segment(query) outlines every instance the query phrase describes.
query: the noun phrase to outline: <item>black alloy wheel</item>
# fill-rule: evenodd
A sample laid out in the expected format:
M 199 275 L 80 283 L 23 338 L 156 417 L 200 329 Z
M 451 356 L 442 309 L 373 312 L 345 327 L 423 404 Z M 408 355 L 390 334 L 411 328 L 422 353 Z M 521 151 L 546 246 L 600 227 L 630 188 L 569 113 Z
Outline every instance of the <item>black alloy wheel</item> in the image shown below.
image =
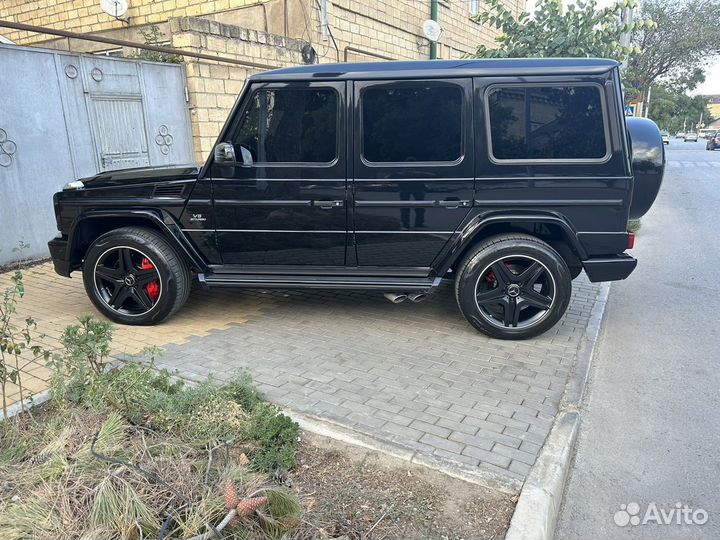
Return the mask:
M 139 250 L 126 246 L 122 246 L 109 249 L 99 257 L 95 265 L 94 274 L 97 293 L 107 304 L 111 308 L 121 314 L 128 316 L 142 315 L 153 309 L 162 294 L 162 282 L 159 272 L 151 259 Z
M 522 328 L 534 325 L 548 314 L 554 302 L 555 292 L 555 284 L 552 275 L 542 263 L 528 256 L 514 256 L 510 255 L 499 259 L 487 266 L 478 278 L 475 289 L 475 294 L 478 311 L 489 323 L 502 328 L 512 327 Z
M 548 244 L 536 237 L 518 233 L 509 233 L 485 239 L 467 254 L 458 269 L 455 280 L 456 298 L 461 311 L 470 324 L 487 335 L 501 339 L 526 339 L 545 332 L 557 323 L 567 308 L 572 290 L 571 273 L 563 257 Z
M 83 280 L 87 294 L 97 309 L 114 322 L 133 325 L 148 325 L 157 324 L 176 312 L 186 301 L 190 288 L 190 268 L 160 233 L 152 229 L 137 227 L 125 227 L 108 232 L 96 239 L 87 251 L 83 263 Z

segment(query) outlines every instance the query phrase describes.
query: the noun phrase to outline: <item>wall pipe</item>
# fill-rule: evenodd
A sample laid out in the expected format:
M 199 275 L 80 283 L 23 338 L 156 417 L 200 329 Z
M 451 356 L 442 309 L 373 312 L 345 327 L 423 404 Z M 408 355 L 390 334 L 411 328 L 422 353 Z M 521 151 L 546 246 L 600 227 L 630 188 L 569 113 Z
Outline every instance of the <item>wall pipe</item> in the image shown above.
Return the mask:
M 183 50 L 170 47 L 165 47 L 147 44 L 143 44 L 130 41 L 94 35 L 88 35 L 64 30 L 54 29 L 9 21 L 4 20 L 0 20 L 0 27 L 10 28 L 30 32 L 54 35 L 68 38 L 99 42 L 118 46 L 136 48 L 169 54 L 239 65 L 247 67 L 262 69 L 276 69 L 280 66 L 275 66 L 258 63 Z

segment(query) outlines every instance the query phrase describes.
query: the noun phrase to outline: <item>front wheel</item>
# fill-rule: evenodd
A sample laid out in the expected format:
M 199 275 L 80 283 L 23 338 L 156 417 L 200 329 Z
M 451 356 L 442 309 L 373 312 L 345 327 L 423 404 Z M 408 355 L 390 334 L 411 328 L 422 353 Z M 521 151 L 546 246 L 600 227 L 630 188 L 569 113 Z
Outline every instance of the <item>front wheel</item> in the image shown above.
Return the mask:
M 87 294 L 98 310 L 115 322 L 130 325 L 151 325 L 159 323 L 177 311 L 187 299 L 190 288 L 190 270 L 164 238 L 154 230 L 138 227 L 125 227 L 108 232 L 97 239 L 87 251 L 83 266 L 83 279 Z
M 550 246 L 536 237 L 522 234 L 506 234 L 487 239 L 467 254 L 458 270 L 455 284 L 456 298 L 461 311 L 470 324 L 482 332 L 492 337 L 502 339 L 526 339 L 545 332 L 557 323 L 564 314 L 569 302 L 572 288 L 570 271 L 562 257 Z

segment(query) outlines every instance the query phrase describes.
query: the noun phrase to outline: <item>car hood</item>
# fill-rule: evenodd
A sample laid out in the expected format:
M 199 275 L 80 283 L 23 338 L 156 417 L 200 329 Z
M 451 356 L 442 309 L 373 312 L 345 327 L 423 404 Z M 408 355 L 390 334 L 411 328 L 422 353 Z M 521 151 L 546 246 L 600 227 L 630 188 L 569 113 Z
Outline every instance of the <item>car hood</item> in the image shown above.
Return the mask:
M 93 176 L 80 179 L 86 188 L 94 188 L 115 187 L 178 180 L 188 180 L 197 178 L 200 170 L 199 166 L 195 164 L 161 167 L 137 168 L 116 170 L 103 172 Z

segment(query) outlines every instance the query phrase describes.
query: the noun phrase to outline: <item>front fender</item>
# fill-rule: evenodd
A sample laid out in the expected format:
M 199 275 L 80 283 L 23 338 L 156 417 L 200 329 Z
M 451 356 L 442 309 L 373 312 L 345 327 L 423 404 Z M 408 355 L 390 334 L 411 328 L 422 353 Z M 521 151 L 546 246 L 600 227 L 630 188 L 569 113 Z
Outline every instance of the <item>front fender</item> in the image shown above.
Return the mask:
M 161 209 L 104 209 L 102 210 L 91 210 L 80 214 L 73 220 L 68 233 L 67 259 L 71 260 L 72 251 L 76 243 L 76 235 L 81 225 L 95 219 L 116 219 L 121 221 L 126 218 L 135 225 L 144 222 L 153 228 L 159 230 L 163 235 L 192 268 L 195 272 L 205 272 L 208 268 L 205 261 L 185 235 L 173 216 L 169 213 Z
M 561 229 L 569 245 L 578 255 L 582 261 L 588 257 L 586 251 L 578 239 L 576 231 L 561 215 L 548 212 L 516 212 L 512 213 L 498 212 L 475 215 L 454 236 L 449 247 L 442 257 L 441 262 L 437 267 L 437 274 L 443 276 L 465 251 L 467 247 L 474 243 L 483 236 L 483 231 L 492 225 L 516 223 L 531 224 L 538 223 L 555 225 Z

